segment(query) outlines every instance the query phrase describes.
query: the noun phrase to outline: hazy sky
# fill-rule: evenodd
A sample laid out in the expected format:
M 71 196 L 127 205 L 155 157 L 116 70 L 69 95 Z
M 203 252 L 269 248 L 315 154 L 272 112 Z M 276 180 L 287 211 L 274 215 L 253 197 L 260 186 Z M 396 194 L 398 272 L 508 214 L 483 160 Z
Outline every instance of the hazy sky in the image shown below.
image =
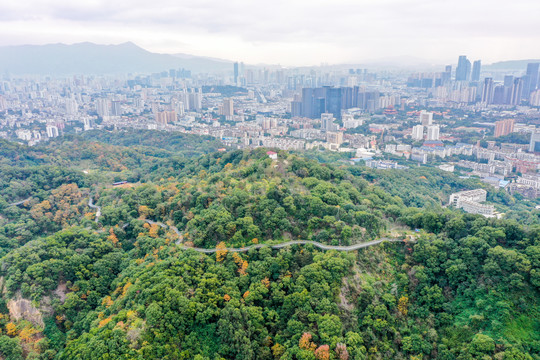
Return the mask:
M 414 57 L 435 63 L 456 62 L 458 54 L 467 54 L 470 59 L 482 59 L 484 63 L 509 59 L 540 58 L 540 0 L 274 0 L 64 0 L 7 0 L 0 2 L 0 45 L 90 42 L 109 44 L 131 41 L 150 51 L 168 53 L 181 53 L 218 57 L 250 63 L 279 63 L 283 65 L 316 65 L 322 63 L 346 63 L 388 58 Z

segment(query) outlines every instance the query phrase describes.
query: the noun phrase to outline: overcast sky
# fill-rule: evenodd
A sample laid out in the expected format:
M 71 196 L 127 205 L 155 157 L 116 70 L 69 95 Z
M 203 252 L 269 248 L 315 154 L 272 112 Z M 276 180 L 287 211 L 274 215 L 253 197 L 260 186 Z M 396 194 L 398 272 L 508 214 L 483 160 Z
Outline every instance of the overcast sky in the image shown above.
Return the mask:
M 131 41 L 150 51 L 166 53 L 184 53 L 238 60 L 248 63 L 278 63 L 284 65 L 317 65 L 321 63 L 346 63 L 410 57 L 420 58 L 432 63 L 456 63 L 458 54 L 466 54 L 471 59 L 482 59 L 484 63 L 512 59 L 540 58 L 540 0 L 278 0 L 6 0 L 0 2 L 0 45 L 90 42 L 112 44 Z

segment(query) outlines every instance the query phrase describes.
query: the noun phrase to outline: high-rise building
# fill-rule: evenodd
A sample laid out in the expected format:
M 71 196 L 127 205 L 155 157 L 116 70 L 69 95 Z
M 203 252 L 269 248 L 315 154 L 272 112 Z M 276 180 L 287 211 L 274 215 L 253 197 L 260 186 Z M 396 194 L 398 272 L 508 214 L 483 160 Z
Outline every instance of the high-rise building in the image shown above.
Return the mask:
M 57 126 L 51 125 L 47 125 L 46 128 L 47 136 L 50 138 L 58 137 L 59 135 L 59 131 Z
M 332 113 L 325 113 L 321 114 L 321 130 L 329 131 L 333 131 L 337 129 L 337 125 L 333 123 L 335 119 Z
M 122 115 L 122 111 L 121 102 L 119 101 L 112 101 L 111 106 L 111 115 L 114 116 L 120 116 Z
M 505 75 L 504 77 L 504 81 L 503 83 L 505 87 L 511 87 L 513 84 L 514 80 L 514 76 L 512 75 Z
M 97 99 L 96 104 L 96 109 L 97 113 L 100 117 L 104 117 L 109 116 L 109 104 L 110 104 L 108 99 Z
M 301 117 L 302 115 L 302 102 L 301 100 L 299 101 L 296 100 L 291 102 L 291 117 Z
M 335 118 L 339 119 L 341 118 L 342 100 L 342 90 L 347 88 L 334 88 L 330 87 L 326 89 L 326 111 L 333 114 Z
M 480 77 L 481 67 L 481 60 L 478 60 L 474 61 L 472 69 L 471 81 L 476 82 L 474 81 L 479 81 Z
M 439 136 L 440 130 L 438 125 L 432 125 L 427 127 L 427 140 L 439 140 Z
M 445 71 L 442 73 L 441 80 L 443 84 L 448 83 L 451 79 L 452 67 L 451 65 L 447 65 L 445 68 Z
M 303 88 L 302 91 L 302 116 L 309 118 L 313 118 L 314 109 L 314 89 L 312 88 Z
M 498 85 L 494 87 L 493 96 L 493 104 L 497 104 L 499 105 L 506 104 L 506 96 L 505 87 L 502 85 Z
M 428 112 L 424 110 L 423 109 L 420 113 L 419 118 L 420 123 L 424 126 L 427 126 L 432 125 L 433 121 L 433 114 L 432 112 Z
M 422 125 L 414 125 L 412 129 L 412 139 L 417 140 L 422 140 L 424 137 L 424 126 Z
M 530 106 L 540 106 L 540 90 L 534 90 L 530 95 L 529 102 Z
M 74 99 L 66 99 L 65 106 L 67 116 L 68 115 L 73 115 L 77 113 L 78 109 L 78 105 L 76 100 Z
M 459 56 L 458 63 L 456 70 L 456 81 L 468 81 L 470 76 L 471 68 L 471 64 L 469 60 L 468 60 L 466 56 L 462 55 L 463 56 Z
M 531 133 L 531 137 L 529 147 L 529 152 L 533 152 L 537 153 L 540 152 L 540 132 L 538 133 Z
M 512 93 L 512 89 L 514 82 L 514 76 L 512 75 L 505 75 L 503 84 L 504 88 L 504 100 L 502 104 L 510 104 L 511 102 Z
M 515 78 L 511 89 L 509 101 L 509 104 L 514 105 L 518 105 L 521 103 L 523 86 L 523 82 L 522 78 Z
M 491 104 L 493 103 L 493 99 L 494 89 L 493 79 L 489 77 L 485 77 L 483 87 L 482 89 L 481 102 L 487 104 Z
M 495 137 L 498 137 L 507 135 L 513 132 L 515 120 L 513 119 L 507 119 L 505 120 L 497 121 L 495 124 Z
M 532 92 L 536 90 L 538 83 L 540 63 L 529 63 L 527 66 L 526 74 L 528 81 L 527 80 L 527 84 L 526 88 L 524 85 L 523 97 L 528 98 Z
M 380 106 L 380 95 L 378 91 L 367 91 L 363 88 L 358 86 L 350 87 L 337 87 L 326 86 L 315 88 L 302 88 L 301 109 L 302 116 L 314 119 L 319 118 L 322 113 L 332 113 L 334 117 L 340 119 L 342 111 L 351 108 L 359 108 L 369 112 L 376 111 Z M 388 97 L 388 99 L 393 105 L 399 103 L 399 97 Z M 300 106 L 297 104 L 291 104 L 291 111 L 298 111 Z M 296 98 L 292 103 L 301 101 Z
M 234 64 L 234 84 L 237 85 L 238 85 L 239 69 L 239 64 L 240 63 L 236 62 Z
M 188 103 L 189 105 L 189 109 L 193 111 L 201 111 L 202 107 L 202 91 L 199 87 L 199 89 L 191 89 L 190 93 L 189 94 L 189 99 Z
M 177 119 L 176 111 L 163 111 L 159 112 L 155 112 L 155 118 L 156 122 L 163 125 L 167 125 L 168 123 L 172 123 L 176 121 Z
M 222 114 L 227 120 L 231 120 L 234 115 L 234 107 L 233 100 L 229 98 L 223 100 L 222 110 Z

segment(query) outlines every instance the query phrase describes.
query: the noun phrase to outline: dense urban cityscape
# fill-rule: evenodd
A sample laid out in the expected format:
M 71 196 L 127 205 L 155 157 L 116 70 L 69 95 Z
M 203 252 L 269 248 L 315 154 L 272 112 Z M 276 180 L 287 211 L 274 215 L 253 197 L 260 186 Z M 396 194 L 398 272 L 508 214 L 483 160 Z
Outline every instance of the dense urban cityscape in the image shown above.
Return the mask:
M 533 199 L 539 196 L 540 133 L 537 129 L 540 119 L 539 63 L 528 63 L 522 71 L 483 70 L 480 59 L 471 63 L 466 56 L 459 56 L 457 67 L 447 66 L 441 72 L 407 74 L 403 71 L 371 71 L 367 69 L 297 68 L 258 68 L 235 62 L 229 72 L 212 74 L 204 73 L 193 74 L 186 69 L 173 69 L 148 75 L 122 76 L 20 77 L 5 75 L 0 83 L 0 137 L 17 140 L 32 145 L 68 133 L 75 133 L 97 129 L 113 130 L 126 128 L 151 129 L 212 136 L 231 148 L 249 148 L 264 147 L 287 150 L 325 149 L 350 155 L 348 161 L 380 169 L 405 168 L 411 166 L 437 166 L 442 170 L 479 178 L 490 185 Z

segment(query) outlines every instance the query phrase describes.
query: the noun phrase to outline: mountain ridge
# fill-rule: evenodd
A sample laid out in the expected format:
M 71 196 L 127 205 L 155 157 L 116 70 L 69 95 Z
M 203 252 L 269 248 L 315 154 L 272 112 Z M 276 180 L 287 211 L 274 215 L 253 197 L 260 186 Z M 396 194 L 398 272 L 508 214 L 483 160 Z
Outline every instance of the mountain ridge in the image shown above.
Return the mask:
M 218 72 L 232 70 L 230 63 L 204 57 L 192 56 L 188 58 L 183 58 L 169 54 L 163 54 L 153 53 L 138 46 L 132 42 L 127 42 L 119 44 L 102 45 L 89 42 L 70 44 L 61 43 L 41 45 L 20 45 L 0 47 L 0 71 L 4 73 L 42 75 L 109 74 L 144 73 L 167 71 L 165 70 L 183 68 L 196 73 L 203 72 Z

